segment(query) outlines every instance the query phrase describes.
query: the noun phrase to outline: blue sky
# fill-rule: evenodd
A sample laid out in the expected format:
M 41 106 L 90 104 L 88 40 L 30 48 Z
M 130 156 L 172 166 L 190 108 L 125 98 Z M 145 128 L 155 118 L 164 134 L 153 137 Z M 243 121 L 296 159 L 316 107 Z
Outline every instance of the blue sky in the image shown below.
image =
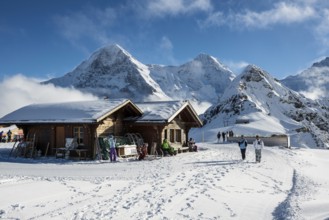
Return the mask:
M 79 64 L 90 56 L 92 52 L 107 44 L 119 44 L 141 62 L 147 64 L 180 65 L 194 58 L 200 53 L 206 53 L 215 57 L 238 74 L 242 67 L 249 63 L 254 64 L 264 69 L 279 79 L 296 74 L 301 70 L 308 68 L 314 62 L 328 56 L 329 44 L 329 1 L 325 0 L 210 0 L 93 0 L 27 0 L 0 0 L 0 80 L 19 74 L 29 77 L 43 79 L 61 76 L 75 68 Z

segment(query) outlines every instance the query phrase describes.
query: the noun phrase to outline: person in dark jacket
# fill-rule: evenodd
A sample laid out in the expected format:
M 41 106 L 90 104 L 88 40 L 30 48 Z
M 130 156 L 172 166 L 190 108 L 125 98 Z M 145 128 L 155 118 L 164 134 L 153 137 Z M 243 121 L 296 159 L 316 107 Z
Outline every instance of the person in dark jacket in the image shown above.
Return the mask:
M 221 135 L 221 134 L 220 130 L 217 134 L 218 143 L 219 143 Z
M 12 133 L 11 130 L 8 130 L 7 135 L 7 142 L 11 142 L 11 137 Z
M 222 132 L 222 135 L 223 143 L 226 142 L 226 133 L 224 132 Z
M 238 142 L 239 147 L 241 152 L 242 160 L 245 160 L 246 155 L 245 157 L 245 155 L 247 146 L 247 142 L 245 138 L 244 139 L 244 135 L 241 135 L 241 138 Z

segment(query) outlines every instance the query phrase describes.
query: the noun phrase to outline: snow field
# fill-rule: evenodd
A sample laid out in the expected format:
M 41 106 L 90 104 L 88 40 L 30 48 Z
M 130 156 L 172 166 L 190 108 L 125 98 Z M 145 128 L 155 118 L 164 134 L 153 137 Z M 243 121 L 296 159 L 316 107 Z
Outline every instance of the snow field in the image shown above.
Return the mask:
M 275 147 L 271 148 L 267 147 L 263 150 L 262 163 L 255 163 L 254 149 L 248 145 L 246 161 L 241 161 L 240 151 L 236 144 L 221 144 L 199 143 L 200 151 L 196 153 L 183 153 L 173 157 L 166 157 L 143 161 L 125 160 L 115 163 L 107 161 L 93 161 L 81 162 L 50 158 L 45 158 L 36 160 L 17 158 L 6 158 L 10 148 L 0 147 L 0 158 L 0 218 L 7 219 L 13 218 L 18 219 L 281 219 L 324 219 L 329 217 L 328 204 L 329 187 L 328 178 L 325 174 L 328 163 L 327 158 L 329 151 L 310 149 L 283 149 Z

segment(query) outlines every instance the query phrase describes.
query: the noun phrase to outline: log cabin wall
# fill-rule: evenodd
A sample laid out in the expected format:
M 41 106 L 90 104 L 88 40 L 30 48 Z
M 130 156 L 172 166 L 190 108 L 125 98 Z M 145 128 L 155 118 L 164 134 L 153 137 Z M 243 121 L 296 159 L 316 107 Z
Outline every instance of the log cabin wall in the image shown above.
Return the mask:
M 47 151 L 47 155 L 53 155 L 56 148 L 61 148 L 65 147 L 65 139 L 70 138 L 81 135 L 81 138 L 77 137 L 79 140 L 79 148 L 83 148 L 88 149 L 90 157 L 92 156 L 94 151 L 95 133 L 95 125 L 89 124 L 49 124 L 43 125 L 38 124 L 34 125 L 22 126 L 25 133 L 24 133 L 26 141 L 31 141 L 35 138 L 35 146 L 37 150 L 41 150 L 43 156 Z M 49 144 L 48 150 L 47 150 L 48 142 Z
M 52 139 L 52 135 L 51 126 L 47 125 L 37 125 L 33 126 L 25 126 L 23 130 L 24 130 L 25 140 L 28 141 L 32 141 L 34 138 L 34 146 L 35 146 L 37 150 L 41 150 L 43 155 L 46 153 L 46 149 L 49 142 L 49 146 Z M 47 154 L 49 154 L 50 153 L 49 148 Z
M 164 127 L 164 128 L 161 135 L 161 141 L 166 138 L 169 142 L 175 145 L 181 145 L 179 146 L 186 145 L 186 142 L 187 136 L 185 123 L 180 120 L 174 119 L 171 123 Z
M 114 114 L 110 116 L 105 118 L 98 126 L 96 130 L 97 134 L 97 136 L 107 136 L 111 134 L 113 134 L 116 136 L 123 135 L 124 126 L 123 122 L 123 118 L 124 116 L 123 111 L 119 111 Z
M 109 134 L 113 134 L 114 132 L 114 122 L 112 118 L 110 117 L 108 117 L 104 119 L 99 125 L 96 130 L 97 136 L 108 136 Z

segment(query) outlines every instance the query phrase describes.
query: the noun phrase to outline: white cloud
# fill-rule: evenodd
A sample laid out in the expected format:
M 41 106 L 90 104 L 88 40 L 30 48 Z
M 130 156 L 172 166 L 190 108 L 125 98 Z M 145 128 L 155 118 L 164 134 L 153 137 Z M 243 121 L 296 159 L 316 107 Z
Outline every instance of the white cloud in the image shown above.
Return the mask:
M 311 88 L 307 91 L 300 91 L 300 93 L 304 95 L 306 97 L 310 99 L 315 100 L 323 98 L 327 96 L 327 92 L 325 88 L 317 87 L 313 87 Z
M 199 11 L 208 11 L 212 9 L 211 1 L 209 0 L 148 0 L 147 5 L 147 12 L 149 15 L 163 17 L 161 16 L 168 15 L 177 15 L 182 14 L 193 13 Z
M 163 36 L 160 41 L 159 48 L 159 56 L 160 56 L 162 60 L 166 61 L 166 62 L 173 65 L 177 63 L 174 57 L 173 52 L 174 47 L 171 41 L 167 36 Z
M 264 28 L 268 27 L 272 25 L 281 24 L 290 24 L 302 22 L 313 18 L 316 16 L 316 12 L 314 8 L 308 5 L 293 3 L 280 2 L 275 4 L 274 3 L 273 8 L 267 10 L 258 12 L 258 11 L 247 10 L 240 12 L 235 13 L 231 11 L 227 14 L 221 11 L 214 12 L 210 14 L 206 20 L 200 23 L 201 26 L 221 26 L 225 25 L 236 28 L 242 28 L 240 27 L 251 28 Z
M 274 8 L 270 10 L 261 12 L 256 12 L 248 11 L 247 13 L 238 15 L 237 19 L 241 21 L 244 25 L 254 27 L 266 27 L 273 24 L 286 24 L 302 22 L 311 18 L 315 16 L 316 12 L 312 7 L 308 6 L 301 6 L 294 4 L 288 4 L 284 2 L 279 3 L 274 5 Z
M 251 63 L 249 63 L 245 61 L 232 61 L 228 60 L 224 61 L 226 60 L 222 61 L 228 66 L 230 70 L 232 70 L 235 74 L 239 74 Z
M 315 29 L 315 33 L 317 38 L 322 44 L 328 48 L 329 46 L 329 9 L 324 9 L 321 14 L 319 14 L 321 17 L 319 24 L 317 25 Z M 328 50 L 327 48 L 326 50 Z
M 6 79 L 0 83 L 0 91 L 2 91 L 2 96 L 0 100 L 0 118 L 7 114 L 21 107 L 34 103 L 41 103 L 58 102 L 73 101 L 92 100 L 96 100 L 97 98 L 90 94 L 83 93 L 79 91 L 72 88 L 62 88 L 56 87 L 52 84 L 44 85 L 39 84 L 38 81 L 19 74 Z
M 164 50 L 169 51 L 171 52 L 173 49 L 173 45 L 169 38 L 165 36 L 163 36 L 160 43 L 160 48 Z

